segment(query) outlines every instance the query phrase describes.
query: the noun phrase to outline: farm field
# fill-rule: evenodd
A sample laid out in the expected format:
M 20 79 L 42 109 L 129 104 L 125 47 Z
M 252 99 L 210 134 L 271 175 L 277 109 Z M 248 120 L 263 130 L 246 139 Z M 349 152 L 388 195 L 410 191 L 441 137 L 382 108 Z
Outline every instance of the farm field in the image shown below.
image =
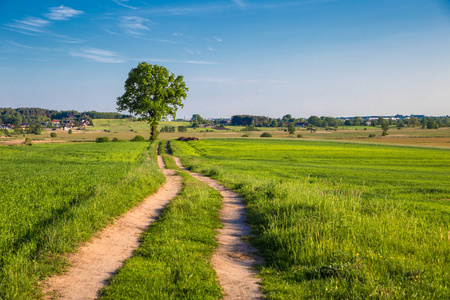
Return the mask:
M 266 264 L 260 267 L 264 291 L 269 299 L 280 299 L 309 297 L 358 298 L 449 298 L 450 294 L 450 200 L 450 152 L 446 149 L 382 145 L 325 141 L 240 139 L 212 139 L 192 142 L 170 142 L 175 155 L 182 157 L 183 162 L 194 170 L 208 174 L 240 192 L 244 196 L 253 233 L 251 240 L 265 258 Z
M 318 130 L 315 132 L 311 132 L 304 128 L 298 128 L 296 132 L 292 135 L 279 128 L 258 128 L 259 131 L 242 132 L 243 126 L 226 126 L 227 130 L 218 130 L 210 128 L 195 128 L 188 127 L 185 133 L 176 132 L 172 133 L 160 133 L 159 139 L 175 139 L 181 136 L 194 136 L 202 139 L 217 138 L 241 138 L 244 134 L 251 138 L 259 138 L 263 132 L 270 132 L 274 138 L 294 140 L 298 140 L 297 134 L 302 135 L 301 139 L 312 140 L 339 140 L 361 142 L 412 145 L 450 148 L 450 127 L 445 127 L 433 130 L 417 128 L 410 128 L 406 127 L 399 130 L 394 127 L 390 128 L 388 136 L 382 137 L 380 127 L 366 126 L 348 126 L 340 127 L 336 130 Z M 137 135 L 141 135 L 148 140 L 150 135 L 149 130 L 149 125 L 145 122 L 135 122 L 124 119 L 96 119 L 94 122 L 94 127 L 89 126 L 86 130 L 80 130 L 74 129 L 72 134 L 60 129 L 54 131 L 48 130 L 43 131 L 41 135 L 23 135 L 8 137 L 4 136 L 0 137 L 0 145 L 18 144 L 23 142 L 25 137 L 32 139 L 34 143 L 80 142 L 93 142 L 96 138 L 106 136 L 110 139 L 116 138 L 125 140 L 129 140 Z M 165 126 L 190 126 L 190 122 L 160 122 L 159 130 Z M 51 132 L 55 132 L 58 136 L 54 138 L 49 137 Z M 370 133 L 376 135 L 376 137 L 369 137 Z
M 117 216 L 126 211 L 152 193 L 162 184 L 164 178 L 155 162 L 155 148 L 147 143 L 102 143 L 101 144 L 87 143 L 57 144 L 41 144 L 30 147 L 0 147 L 0 169 L 2 173 L 2 183 L 0 187 L 0 299 L 21 299 L 35 297 L 37 282 L 50 274 L 60 271 L 65 263 L 62 253 L 74 251 L 78 244 L 89 239 L 94 233 L 107 225 Z

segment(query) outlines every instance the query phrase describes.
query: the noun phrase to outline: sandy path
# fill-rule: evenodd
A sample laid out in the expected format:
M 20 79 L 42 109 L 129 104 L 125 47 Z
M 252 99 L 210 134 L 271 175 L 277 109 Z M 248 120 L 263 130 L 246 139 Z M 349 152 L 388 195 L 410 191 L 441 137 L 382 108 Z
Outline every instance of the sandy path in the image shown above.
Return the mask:
M 259 299 L 263 297 L 260 291 L 260 279 L 256 277 L 257 274 L 253 267 L 256 263 L 262 263 L 262 259 L 256 255 L 256 251 L 247 243 L 242 240 L 241 236 L 250 234 L 250 228 L 246 223 L 246 216 L 245 207 L 240 196 L 233 191 L 226 188 L 214 180 L 201 174 L 193 173 L 188 171 L 190 175 L 199 180 L 205 182 L 219 192 L 223 198 L 223 208 L 220 213 L 220 217 L 223 227 L 219 232 L 218 237 L 219 246 L 213 255 L 212 262 L 218 276 L 220 284 L 224 291 L 224 299 Z M 174 157 L 176 164 L 181 168 L 187 171 L 182 165 L 179 157 Z
M 79 248 L 78 252 L 68 257 L 71 266 L 66 274 L 49 278 L 44 284 L 44 290 L 47 299 L 94 299 L 98 297 L 98 291 L 104 287 L 107 279 L 113 275 L 123 264 L 126 259 L 132 256 L 133 250 L 139 247 L 139 238 L 141 234 L 160 214 L 163 208 L 168 204 L 169 200 L 175 197 L 182 188 L 181 180 L 173 170 L 163 170 L 167 180 L 158 191 L 144 200 L 141 204 L 131 209 L 112 224 L 102 231 L 87 244 Z M 163 159 L 158 155 L 158 165 L 164 169 Z

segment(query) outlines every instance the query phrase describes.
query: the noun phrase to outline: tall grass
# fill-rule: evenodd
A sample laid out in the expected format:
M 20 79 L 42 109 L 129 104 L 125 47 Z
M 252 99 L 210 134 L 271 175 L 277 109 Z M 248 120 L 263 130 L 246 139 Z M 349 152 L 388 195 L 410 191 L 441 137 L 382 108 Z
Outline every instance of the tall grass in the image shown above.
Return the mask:
M 346 147 L 348 153 L 341 153 L 342 144 L 314 143 L 316 148 L 322 145 L 327 148 L 329 161 L 321 161 L 316 153 L 304 153 L 311 144 L 288 144 L 281 142 L 232 141 L 228 144 L 215 140 L 189 143 L 171 142 L 174 154 L 182 157 L 183 163 L 188 164 L 195 171 L 199 171 L 214 177 L 240 192 L 246 201 L 249 221 L 252 227 L 252 241 L 265 258 L 265 264 L 259 269 L 263 280 L 263 289 L 269 299 L 318 298 L 362 299 L 373 298 L 400 298 L 445 299 L 450 297 L 450 213 L 448 203 L 429 200 L 430 191 L 425 191 L 408 199 L 406 190 L 396 191 L 397 185 L 414 184 L 423 172 L 442 172 L 445 167 L 439 165 L 436 153 L 430 153 L 435 159 L 421 172 L 421 166 L 417 166 L 417 172 L 400 180 L 394 177 L 383 181 L 384 186 L 377 189 L 370 174 L 359 172 L 360 184 L 355 184 L 353 172 L 339 172 L 340 178 L 326 177 L 327 172 L 333 173 L 339 165 L 337 158 L 344 156 L 357 158 L 344 161 L 350 169 L 359 161 L 362 168 L 366 164 L 365 149 Z M 445 177 L 435 177 L 438 197 L 449 196 L 445 187 Z M 415 164 L 417 159 L 416 149 L 406 149 L 413 155 L 397 162 L 397 168 L 402 169 L 402 164 Z M 396 157 L 405 149 L 397 147 L 388 147 L 386 150 Z M 366 150 L 375 160 L 382 161 L 375 151 Z M 448 152 L 442 151 L 440 158 L 443 163 L 448 160 Z M 386 164 L 373 167 L 380 171 L 385 167 L 391 174 L 390 167 Z M 434 189 L 433 185 L 422 184 L 422 188 Z M 286 166 L 284 176 L 278 174 Z M 292 152 L 294 147 L 303 153 Z M 285 158 L 290 157 L 290 168 Z M 284 154 L 273 156 L 274 152 Z M 327 157 L 322 151 L 323 160 Z
M 155 150 L 153 144 L 148 151 L 148 144 L 140 143 L 113 143 L 111 144 L 77 144 L 41 145 L 30 147 L 0 147 L 2 182 L 0 189 L 0 299 L 24 299 L 37 296 L 35 288 L 36 283 L 51 274 L 60 271 L 65 262 L 62 253 L 74 251 L 79 243 L 88 240 L 93 234 L 157 189 L 164 179 L 155 162 Z
M 136 250 L 134 254 L 110 281 L 108 286 L 102 291 L 103 299 L 218 299 L 222 296 L 215 272 L 210 261 L 213 251 L 217 244 L 215 240 L 216 230 L 220 225 L 218 213 L 221 206 L 221 195 L 213 189 L 184 173 L 179 173 L 184 179 L 184 186 L 182 192 L 171 201 L 161 216 L 142 237 L 140 248 Z

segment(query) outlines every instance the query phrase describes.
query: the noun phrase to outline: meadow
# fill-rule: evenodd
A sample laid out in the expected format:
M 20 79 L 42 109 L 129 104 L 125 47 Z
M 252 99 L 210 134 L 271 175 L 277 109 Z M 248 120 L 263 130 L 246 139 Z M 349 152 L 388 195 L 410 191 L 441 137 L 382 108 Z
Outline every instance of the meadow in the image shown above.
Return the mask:
M 93 234 L 110 223 L 113 219 L 126 211 L 155 191 L 164 182 L 164 177 L 155 163 L 155 144 L 125 142 L 127 143 L 103 143 L 41 144 L 32 146 L 0 147 L 0 169 L 2 174 L 0 210 L 0 299 L 25 299 L 36 297 L 36 283 L 49 275 L 60 271 L 65 264 L 64 253 L 71 252 L 82 242 L 90 239 Z
M 225 126 L 226 130 L 220 130 L 209 127 L 203 128 L 192 128 L 190 122 L 169 122 L 165 121 L 159 123 L 158 130 L 166 126 L 187 126 L 187 132 L 160 133 L 159 139 L 175 139 L 181 136 L 193 136 L 204 139 L 213 138 L 240 138 L 244 136 L 251 138 L 259 138 L 263 132 L 270 132 L 274 138 L 296 140 L 300 134 L 300 139 L 313 140 L 338 140 L 374 143 L 380 143 L 414 145 L 450 148 L 450 126 L 437 129 L 422 129 L 418 127 L 404 127 L 399 130 L 395 126 L 391 126 L 388 136 L 381 136 L 381 128 L 372 126 L 345 126 L 330 130 L 319 129 L 313 133 L 305 128 L 297 128 L 295 134 L 289 134 L 285 128 L 274 127 L 260 128 L 256 131 L 243 131 L 244 126 Z M 107 136 L 110 140 L 114 138 L 129 140 L 138 134 L 148 139 L 150 135 L 149 126 L 146 122 L 132 121 L 125 119 L 95 119 L 92 126 L 88 126 L 86 130 L 73 129 L 73 135 L 60 129 L 43 131 L 41 135 L 28 134 L 9 137 L 0 136 L 0 144 L 15 144 L 22 143 L 26 137 L 31 139 L 34 143 L 69 142 L 93 142 L 99 137 Z M 50 133 L 55 132 L 58 137 L 51 138 Z
M 212 139 L 192 142 L 171 142 L 171 148 L 192 170 L 210 175 L 241 193 L 246 201 L 249 220 L 252 226 L 251 240 L 266 260 L 259 270 L 263 281 L 263 289 L 269 299 L 316 298 L 349 298 L 356 299 L 379 298 L 450 298 L 450 185 L 450 153 L 447 149 L 412 147 L 324 141 L 243 139 L 228 140 Z

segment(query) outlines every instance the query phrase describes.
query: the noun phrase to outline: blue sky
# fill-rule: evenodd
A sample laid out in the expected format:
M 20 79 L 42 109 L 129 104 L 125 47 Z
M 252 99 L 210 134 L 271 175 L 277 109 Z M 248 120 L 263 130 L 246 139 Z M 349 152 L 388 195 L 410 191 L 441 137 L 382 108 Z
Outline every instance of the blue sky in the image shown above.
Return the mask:
M 164 66 L 177 75 L 183 75 L 190 90 L 178 117 L 189 117 L 197 112 L 205 117 L 228 117 L 235 114 L 249 114 L 279 117 L 289 113 L 297 117 L 316 115 L 337 116 L 411 114 L 450 115 L 450 2 L 442 0 L 293 0 L 156 1 L 149 0 L 47 1 L 0 0 L 0 107 L 37 107 L 62 110 L 73 109 L 79 110 L 116 111 L 116 97 L 122 95 L 127 73 L 141 61 Z

